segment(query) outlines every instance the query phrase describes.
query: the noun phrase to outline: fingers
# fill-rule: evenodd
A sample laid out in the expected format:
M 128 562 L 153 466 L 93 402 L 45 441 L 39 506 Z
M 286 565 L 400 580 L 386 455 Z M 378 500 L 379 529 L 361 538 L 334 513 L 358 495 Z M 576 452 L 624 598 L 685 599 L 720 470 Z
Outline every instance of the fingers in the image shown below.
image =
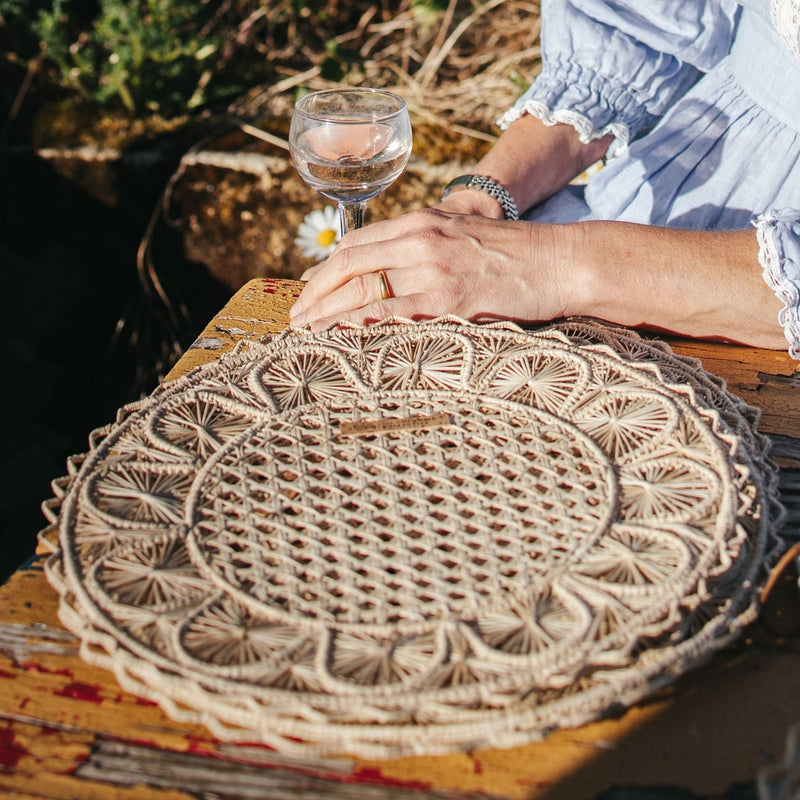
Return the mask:
M 340 288 L 351 281 L 355 281 L 352 287 L 354 300 L 368 298 L 367 288 L 361 285 L 360 278 L 375 271 L 374 259 L 368 252 L 358 255 L 366 248 L 355 245 L 352 238 L 343 238 L 331 256 L 323 262 L 307 270 L 301 277 L 308 282 L 292 310 L 295 315 L 301 311 L 306 311 L 313 307 L 320 299 Z
M 379 222 L 346 234 L 339 243 L 333 254 L 325 261 L 307 270 L 302 276 L 307 283 L 290 312 L 291 325 L 300 326 L 329 315 L 360 308 L 379 300 L 388 300 L 390 295 L 400 295 L 397 285 L 399 270 L 396 265 L 404 263 L 410 240 L 420 225 L 418 220 L 401 218 Z M 395 274 L 391 279 L 387 277 L 390 270 Z M 381 279 L 381 269 L 385 275 Z
M 427 298 L 422 295 L 413 295 L 393 298 L 389 301 L 379 301 L 358 309 L 337 313 L 333 315 L 316 319 L 305 326 L 313 332 L 323 331 L 337 323 L 348 322 L 361 325 L 366 325 L 391 316 L 417 320 L 432 318 L 436 315 L 425 309 Z
M 326 260 L 307 269 L 300 278 L 309 282 L 321 273 L 333 268 L 346 272 L 349 268 L 354 275 L 361 267 L 361 273 L 378 268 L 366 262 L 365 257 L 353 258 L 351 262 L 343 262 L 339 259 L 352 248 L 366 248 L 364 253 L 371 253 L 369 245 L 388 245 L 391 250 L 401 250 L 412 236 L 442 221 L 448 214 L 437 209 L 424 209 L 395 218 L 373 222 L 362 228 L 350 231 L 343 236 L 336 246 L 333 254 Z
M 308 268 L 304 272 L 300 277 L 300 280 L 307 282 L 311 280 L 323 267 L 325 263 L 325 260 L 313 266 Z
M 353 311 L 358 315 L 366 311 L 372 314 L 374 320 L 393 313 L 386 302 L 396 298 L 391 270 L 379 270 L 360 275 L 356 275 L 343 284 L 314 298 L 312 302 L 308 302 L 308 284 L 290 311 L 290 324 L 294 327 L 300 327 L 330 318 L 346 319 L 346 312 Z
M 430 289 L 440 291 L 453 280 L 450 274 L 463 264 L 475 247 L 471 227 L 466 223 L 467 217 L 435 209 L 424 209 L 390 220 L 381 221 L 347 233 L 327 260 L 306 271 L 303 276 L 307 283 L 290 312 L 290 324 L 295 327 L 318 325 L 330 319 L 379 319 L 390 315 L 412 316 L 431 306 Z M 398 304 L 399 297 L 417 296 L 413 305 L 408 301 Z M 448 304 L 445 310 L 454 311 Z

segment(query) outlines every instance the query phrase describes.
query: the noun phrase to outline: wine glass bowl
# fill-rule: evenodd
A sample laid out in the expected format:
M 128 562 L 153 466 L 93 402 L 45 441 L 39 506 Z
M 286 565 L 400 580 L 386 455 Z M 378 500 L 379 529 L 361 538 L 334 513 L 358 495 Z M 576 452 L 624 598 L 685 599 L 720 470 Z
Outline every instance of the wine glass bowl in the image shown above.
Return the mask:
M 362 225 L 366 201 L 383 191 L 401 175 L 411 153 L 412 133 L 406 102 L 400 96 L 385 90 L 365 88 L 323 90 L 307 94 L 296 103 L 290 127 L 289 146 L 291 157 L 300 175 L 307 184 L 323 195 L 337 201 L 342 233 Z

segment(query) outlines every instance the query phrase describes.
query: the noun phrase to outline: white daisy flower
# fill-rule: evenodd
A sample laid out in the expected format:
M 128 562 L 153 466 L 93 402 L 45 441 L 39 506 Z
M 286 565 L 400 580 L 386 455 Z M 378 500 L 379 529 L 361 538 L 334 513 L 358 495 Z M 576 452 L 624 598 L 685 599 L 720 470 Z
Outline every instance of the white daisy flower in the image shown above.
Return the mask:
M 321 260 L 330 255 L 341 236 L 337 209 L 332 206 L 326 206 L 321 210 L 315 210 L 310 212 L 299 226 L 298 235 L 294 242 L 301 248 L 304 255 Z

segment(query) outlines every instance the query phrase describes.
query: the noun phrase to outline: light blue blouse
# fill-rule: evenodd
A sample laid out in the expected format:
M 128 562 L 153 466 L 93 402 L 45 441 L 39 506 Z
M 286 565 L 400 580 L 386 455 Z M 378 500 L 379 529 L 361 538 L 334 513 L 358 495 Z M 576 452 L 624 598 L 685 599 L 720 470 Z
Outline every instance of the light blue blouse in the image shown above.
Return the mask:
M 704 2 L 665 0 L 542 0 L 542 73 L 499 122 L 502 128 L 526 112 L 549 123 L 566 122 L 576 127 L 584 141 L 612 133 L 608 164 L 590 180 L 582 197 L 569 188 L 529 213 L 527 218 L 563 222 L 581 219 L 614 219 L 685 228 L 727 230 L 757 226 L 763 276 L 784 305 L 780 318 L 793 357 L 800 359 L 800 0 L 708 0 Z

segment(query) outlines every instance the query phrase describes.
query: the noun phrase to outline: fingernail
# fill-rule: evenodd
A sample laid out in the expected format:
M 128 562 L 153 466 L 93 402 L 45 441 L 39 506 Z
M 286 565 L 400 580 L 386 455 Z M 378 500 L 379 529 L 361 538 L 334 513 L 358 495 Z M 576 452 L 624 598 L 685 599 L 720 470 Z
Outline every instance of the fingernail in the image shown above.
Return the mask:
M 306 321 L 306 317 L 304 313 L 301 312 L 293 316 L 290 315 L 290 326 L 292 327 L 299 328 L 304 326 Z

